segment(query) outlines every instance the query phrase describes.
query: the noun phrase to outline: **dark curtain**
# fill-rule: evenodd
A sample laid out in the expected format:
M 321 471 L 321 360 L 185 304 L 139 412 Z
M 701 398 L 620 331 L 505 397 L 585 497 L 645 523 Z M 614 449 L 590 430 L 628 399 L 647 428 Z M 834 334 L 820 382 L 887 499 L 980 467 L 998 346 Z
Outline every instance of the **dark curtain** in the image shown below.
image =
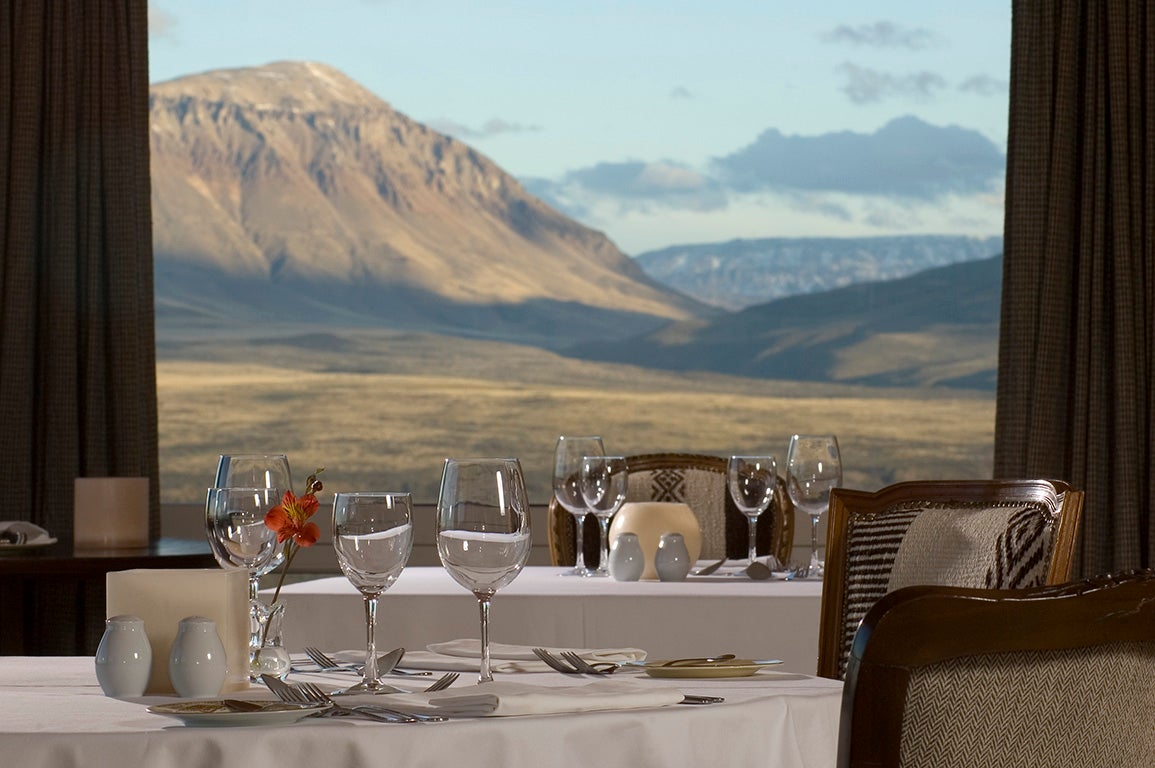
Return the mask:
M 97 2 L 53 2 L 49 0 L 6 0 L 0 4 L 0 394 L 0 485 L 5 501 L 1 519 L 29 519 L 65 540 L 72 536 L 73 479 L 78 476 L 146 476 L 151 479 L 151 538 L 159 534 L 159 504 L 148 126 L 147 0 L 101 0 Z
M 1013 10 L 1003 289 L 995 455 L 995 476 L 1043 476 L 1065 479 L 1087 492 L 1077 569 L 1086 576 L 1152 565 L 1155 447 L 1153 443 L 1155 331 L 1155 85 L 1155 6 L 1144 0 L 1014 0 Z

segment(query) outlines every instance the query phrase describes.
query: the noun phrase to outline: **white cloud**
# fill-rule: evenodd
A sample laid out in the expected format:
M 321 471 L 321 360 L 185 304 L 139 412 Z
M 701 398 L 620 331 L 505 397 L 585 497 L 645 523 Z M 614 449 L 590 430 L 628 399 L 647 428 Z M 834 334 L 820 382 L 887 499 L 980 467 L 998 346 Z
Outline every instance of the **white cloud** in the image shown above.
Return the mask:
M 837 43 L 846 42 L 855 45 L 882 48 L 904 48 L 912 50 L 922 50 L 942 42 L 931 30 L 923 28 L 909 28 L 887 21 L 879 21 L 872 24 L 864 24 L 855 26 L 847 25 L 839 25 L 823 36 L 824 41 Z

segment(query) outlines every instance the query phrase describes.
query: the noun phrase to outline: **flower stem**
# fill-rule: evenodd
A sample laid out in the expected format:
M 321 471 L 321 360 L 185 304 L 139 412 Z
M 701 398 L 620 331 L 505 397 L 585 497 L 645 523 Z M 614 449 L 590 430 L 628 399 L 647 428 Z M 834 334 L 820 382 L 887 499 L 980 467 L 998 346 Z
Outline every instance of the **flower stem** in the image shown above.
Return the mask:
M 288 570 L 300 546 L 295 544 L 291 538 L 286 545 L 287 554 L 286 559 L 280 571 L 279 577 L 271 603 L 271 607 L 276 605 Z M 269 623 L 267 620 L 262 630 L 261 645 L 266 645 L 269 628 Z

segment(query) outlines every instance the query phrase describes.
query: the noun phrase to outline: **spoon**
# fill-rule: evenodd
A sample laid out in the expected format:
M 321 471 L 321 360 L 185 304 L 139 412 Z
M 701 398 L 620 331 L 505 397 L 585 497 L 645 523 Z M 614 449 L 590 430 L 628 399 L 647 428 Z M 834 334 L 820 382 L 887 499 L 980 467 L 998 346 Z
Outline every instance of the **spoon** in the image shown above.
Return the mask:
M 715 572 L 726 562 L 726 558 L 723 559 L 705 566 L 691 573 L 692 576 L 702 576 L 709 575 Z

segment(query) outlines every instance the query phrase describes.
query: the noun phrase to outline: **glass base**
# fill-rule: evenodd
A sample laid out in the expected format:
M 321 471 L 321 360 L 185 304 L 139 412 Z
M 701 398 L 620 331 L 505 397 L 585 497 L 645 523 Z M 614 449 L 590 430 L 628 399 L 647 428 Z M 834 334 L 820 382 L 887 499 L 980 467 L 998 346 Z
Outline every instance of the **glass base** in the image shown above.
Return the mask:
M 335 691 L 330 695 L 381 694 L 390 694 L 397 693 L 399 689 L 380 680 L 375 681 L 371 684 L 363 680 L 363 681 L 347 688 Z

